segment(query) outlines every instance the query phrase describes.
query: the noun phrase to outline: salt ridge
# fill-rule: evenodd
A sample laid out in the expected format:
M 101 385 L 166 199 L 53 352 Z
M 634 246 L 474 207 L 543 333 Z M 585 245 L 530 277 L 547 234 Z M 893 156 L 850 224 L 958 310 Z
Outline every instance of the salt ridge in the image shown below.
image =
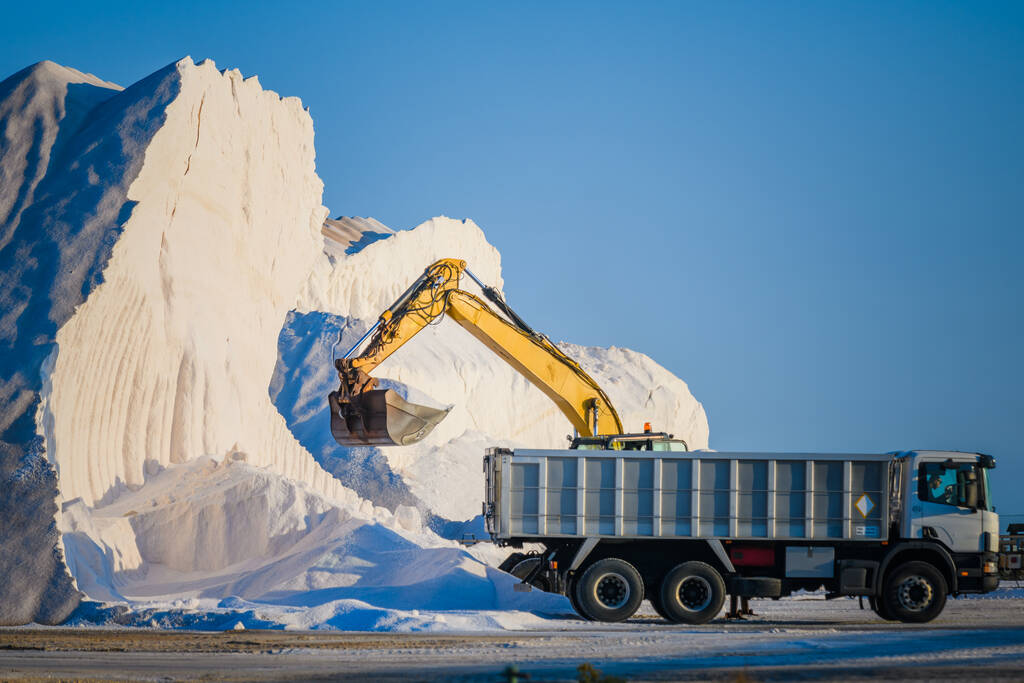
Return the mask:
M 569 426 L 547 398 L 450 320 L 429 328 L 375 373 L 413 400 L 454 406 L 448 418 L 420 445 L 402 449 L 341 449 L 329 438 L 325 396 L 336 382 L 330 362 L 335 344 L 350 345 L 433 259 L 461 257 L 484 282 L 502 288 L 500 256 L 474 222 L 437 217 L 411 230 L 394 231 L 371 219 L 328 220 L 316 171 L 312 121 L 298 100 L 263 90 L 256 79 L 185 58 L 124 89 L 50 63 L 11 78 L 0 89 L 0 123 L 20 142 L 42 120 L 43 142 L 25 151 L 16 144 L 0 154 L 0 217 L 1 296 L 16 305 L 0 317 L 0 339 L 9 345 L 8 363 L 0 363 L 1 474 L 30 493 L 31 506 L 17 509 L 24 523 L 2 530 L 4 541 L 32 539 L 13 563 L 28 566 L 6 590 L 25 604 L 0 615 L 0 623 L 63 619 L 76 602 L 61 561 L 46 549 L 62 545 L 76 585 L 93 599 L 127 603 L 133 610 L 191 600 L 199 610 L 238 603 L 256 610 L 259 623 L 336 628 L 453 628 L 453 624 L 507 627 L 570 611 L 564 597 L 511 592 L 512 578 L 492 568 L 506 552 L 484 544 L 469 551 L 431 531 L 478 525 L 482 451 L 490 445 L 559 446 Z M 603 384 L 628 424 L 651 419 L 697 448 L 707 446 L 707 417 L 683 382 L 645 356 L 626 350 L 562 345 Z M 103 610 L 82 607 L 78 619 L 102 618 Z M 35 254 L 34 272 L 15 259 L 23 253 Z

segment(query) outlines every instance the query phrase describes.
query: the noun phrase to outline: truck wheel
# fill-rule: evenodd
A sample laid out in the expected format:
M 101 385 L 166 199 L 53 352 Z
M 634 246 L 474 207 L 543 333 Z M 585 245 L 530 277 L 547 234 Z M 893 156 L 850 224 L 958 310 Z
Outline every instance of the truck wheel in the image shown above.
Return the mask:
M 627 562 L 616 558 L 606 558 L 595 563 L 586 570 L 579 579 L 576 586 L 576 599 L 582 613 L 592 620 L 609 622 L 624 621 L 636 612 L 644 598 L 642 578 L 635 568 Z
M 881 606 L 896 620 L 904 622 L 921 623 L 930 621 L 939 615 L 944 608 L 947 590 L 946 582 L 940 572 L 930 563 L 919 561 L 913 561 L 902 565 L 895 569 L 886 580 L 883 594 L 880 599 Z
M 677 623 L 702 624 L 712 620 L 719 614 L 724 603 L 726 591 L 724 582 L 719 572 L 709 565 L 698 561 L 691 561 L 679 565 L 669 572 L 661 584 L 660 595 L 661 606 L 669 620 Z
M 541 562 L 541 557 L 529 557 L 520 561 L 513 567 L 509 573 L 521 580 L 525 579 Z M 551 588 L 547 576 L 539 575 L 530 582 L 532 586 L 549 593 Z
M 566 596 L 570 602 L 571 606 L 578 615 L 585 620 L 592 621 L 593 619 L 582 610 L 576 596 L 576 592 L 578 580 L 575 577 L 567 579 L 566 587 Z

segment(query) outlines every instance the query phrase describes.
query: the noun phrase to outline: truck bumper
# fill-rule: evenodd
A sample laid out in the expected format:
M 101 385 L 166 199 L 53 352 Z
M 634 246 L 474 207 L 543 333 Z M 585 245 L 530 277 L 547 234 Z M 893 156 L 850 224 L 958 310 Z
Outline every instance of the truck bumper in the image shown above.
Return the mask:
M 957 580 L 955 593 L 990 593 L 999 587 L 999 572 L 998 561 L 999 557 L 996 553 L 984 552 L 985 553 L 957 555 L 955 557 Z
M 998 563 L 998 554 L 991 552 L 985 552 L 978 555 L 963 555 L 957 556 L 957 571 L 958 575 L 957 588 L 957 593 L 986 593 L 996 590 L 999 584 Z
M 981 592 L 984 593 L 992 592 L 997 589 L 999 585 L 1000 579 L 999 574 L 994 575 L 987 575 L 982 578 Z

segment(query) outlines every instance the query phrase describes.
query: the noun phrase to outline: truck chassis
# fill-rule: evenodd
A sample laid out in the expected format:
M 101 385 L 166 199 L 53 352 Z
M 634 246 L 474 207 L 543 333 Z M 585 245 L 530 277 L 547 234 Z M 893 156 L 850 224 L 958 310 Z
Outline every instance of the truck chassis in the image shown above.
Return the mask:
M 979 524 L 974 547 L 954 550 L 934 527 L 915 523 L 918 454 L 795 454 L 490 450 L 485 458 L 486 486 L 485 518 L 493 541 L 513 548 L 538 543 L 542 551 L 513 553 L 500 567 L 521 579 L 521 584 L 566 595 L 579 615 L 591 620 L 620 621 L 631 617 L 646 597 L 660 616 L 677 623 L 703 624 L 719 615 L 726 596 L 777 599 L 799 591 L 825 590 L 827 598 L 862 595 L 880 618 L 908 622 L 928 622 L 942 612 L 947 595 L 988 592 L 998 586 L 996 539 Z M 989 466 L 986 455 L 949 454 L 945 464 L 956 471 Z M 957 509 L 961 517 L 971 514 L 994 516 L 975 500 L 975 511 Z

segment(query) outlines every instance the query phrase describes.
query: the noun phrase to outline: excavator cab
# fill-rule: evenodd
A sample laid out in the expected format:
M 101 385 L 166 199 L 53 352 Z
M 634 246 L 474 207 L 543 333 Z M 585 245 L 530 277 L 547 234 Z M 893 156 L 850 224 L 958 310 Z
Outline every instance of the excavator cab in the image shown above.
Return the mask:
M 614 434 L 584 437 L 578 436 L 571 438 L 570 449 L 587 450 L 621 450 L 632 451 L 636 450 L 657 451 L 689 451 L 688 446 L 684 440 L 675 438 L 671 433 L 646 431 L 642 433 Z

